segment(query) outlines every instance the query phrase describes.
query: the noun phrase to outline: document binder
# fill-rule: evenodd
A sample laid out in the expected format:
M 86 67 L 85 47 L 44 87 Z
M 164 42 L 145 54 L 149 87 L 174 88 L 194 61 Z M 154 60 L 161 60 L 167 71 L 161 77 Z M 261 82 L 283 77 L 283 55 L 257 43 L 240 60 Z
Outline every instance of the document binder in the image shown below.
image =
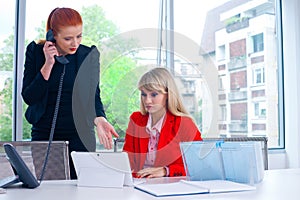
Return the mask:
M 192 181 L 218 180 L 224 180 L 225 176 L 222 156 L 219 144 L 221 143 L 211 142 L 184 142 L 179 144 L 180 146 L 184 160 L 184 163 L 186 171 L 187 177 Z
M 256 141 L 238 142 L 210 141 L 202 142 L 204 141 L 195 141 L 191 142 L 181 142 L 180 146 L 185 167 L 186 172 L 188 179 L 193 181 L 216 180 L 227 180 L 241 183 L 252 184 L 258 183 L 263 180 L 264 174 L 263 159 L 261 149 L 261 143 Z
M 264 170 L 262 154 L 261 147 L 261 142 L 256 142 L 250 141 L 248 142 L 226 142 L 222 144 L 222 153 L 224 165 L 224 170 L 226 175 L 226 179 L 232 181 L 243 183 L 255 184 L 263 180 L 264 174 Z

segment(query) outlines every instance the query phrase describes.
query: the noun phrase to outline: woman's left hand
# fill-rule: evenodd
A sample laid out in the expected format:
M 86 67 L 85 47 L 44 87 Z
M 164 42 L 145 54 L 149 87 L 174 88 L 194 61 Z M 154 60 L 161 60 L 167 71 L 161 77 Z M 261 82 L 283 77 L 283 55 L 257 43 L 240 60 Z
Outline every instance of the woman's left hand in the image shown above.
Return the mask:
M 162 177 L 166 176 L 166 171 L 165 167 L 157 167 L 155 168 L 146 168 L 141 170 L 136 173 L 137 177 L 142 178 L 153 178 Z
M 114 137 L 119 137 L 119 136 L 112 125 L 103 117 L 99 117 L 95 118 L 94 122 L 96 126 L 97 134 L 101 145 L 102 143 L 106 149 L 111 149 L 112 147 L 112 135 L 116 136 Z

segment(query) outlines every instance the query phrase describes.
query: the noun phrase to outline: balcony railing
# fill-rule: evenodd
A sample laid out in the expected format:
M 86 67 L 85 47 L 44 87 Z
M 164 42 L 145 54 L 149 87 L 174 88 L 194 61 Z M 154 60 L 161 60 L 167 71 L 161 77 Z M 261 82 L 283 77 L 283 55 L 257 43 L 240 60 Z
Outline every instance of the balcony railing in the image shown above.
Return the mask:
M 245 100 L 247 99 L 247 91 L 234 91 L 236 92 L 232 92 L 228 93 L 228 100 L 230 101 Z
M 242 68 L 247 66 L 247 60 L 245 55 L 241 56 L 238 56 L 230 58 L 230 60 L 228 64 L 228 68 L 229 72 L 231 70 Z
M 249 27 L 249 19 L 247 18 L 242 18 L 244 19 L 240 19 L 234 22 L 227 25 L 226 28 L 226 32 L 229 33 L 240 30 L 241 29 L 243 29 Z
M 248 131 L 247 121 L 243 120 L 235 120 L 237 121 L 232 121 L 229 125 L 229 132 L 242 132 L 244 133 Z

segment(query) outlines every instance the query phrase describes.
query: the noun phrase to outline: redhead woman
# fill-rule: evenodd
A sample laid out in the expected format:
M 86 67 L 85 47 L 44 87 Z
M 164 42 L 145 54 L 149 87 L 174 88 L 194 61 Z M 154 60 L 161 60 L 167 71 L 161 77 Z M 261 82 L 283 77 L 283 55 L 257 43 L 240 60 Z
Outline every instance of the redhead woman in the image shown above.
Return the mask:
M 95 151 L 96 147 L 95 126 L 100 143 L 106 148 L 112 148 L 112 136 L 118 136 L 113 127 L 106 119 L 102 101 L 101 103 L 99 84 L 99 73 L 100 67 L 99 60 L 100 54 L 95 46 L 90 47 L 81 45 L 83 24 L 80 14 L 75 10 L 71 8 L 55 8 L 48 17 L 46 31 L 52 32 L 52 38 L 48 41 L 42 40 L 38 42 L 33 41 L 26 47 L 26 57 L 25 61 L 22 94 L 23 100 L 28 106 L 25 116 L 28 122 L 32 124 L 32 130 L 31 135 L 33 141 L 48 141 L 53 131 L 53 140 L 62 140 L 69 141 L 69 151 Z M 76 178 L 76 175 L 71 160 L 71 178 Z M 58 57 L 63 58 L 68 61 L 62 62 Z

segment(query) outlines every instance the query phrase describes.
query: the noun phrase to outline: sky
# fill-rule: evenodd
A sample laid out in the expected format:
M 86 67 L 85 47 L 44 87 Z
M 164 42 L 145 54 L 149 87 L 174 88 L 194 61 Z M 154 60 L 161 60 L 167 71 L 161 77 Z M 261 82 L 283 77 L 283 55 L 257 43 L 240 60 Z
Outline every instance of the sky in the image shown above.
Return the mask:
M 158 7 L 160 0 L 79 0 L 26 0 L 27 4 L 26 25 L 26 38 L 30 38 L 35 30 L 35 28 L 40 26 L 42 19 L 46 21 L 50 11 L 56 7 L 71 7 L 77 10 L 81 10 L 82 6 L 86 7 L 97 3 L 105 10 L 107 18 L 111 20 L 120 28 L 121 32 L 125 32 L 139 28 L 158 28 Z M 174 19 L 175 17 L 174 27 L 176 32 L 183 34 L 187 36 L 198 43 L 201 41 L 201 36 L 207 10 L 211 9 L 217 5 L 222 4 L 229 0 L 174 0 Z M 1 46 L 1 41 L 11 33 L 13 29 L 12 24 L 14 24 L 14 13 L 10 11 L 15 9 L 14 1 L 10 0 L 5 3 L 2 3 L 0 9 L 0 23 L 1 27 L 0 32 L 0 48 Z

